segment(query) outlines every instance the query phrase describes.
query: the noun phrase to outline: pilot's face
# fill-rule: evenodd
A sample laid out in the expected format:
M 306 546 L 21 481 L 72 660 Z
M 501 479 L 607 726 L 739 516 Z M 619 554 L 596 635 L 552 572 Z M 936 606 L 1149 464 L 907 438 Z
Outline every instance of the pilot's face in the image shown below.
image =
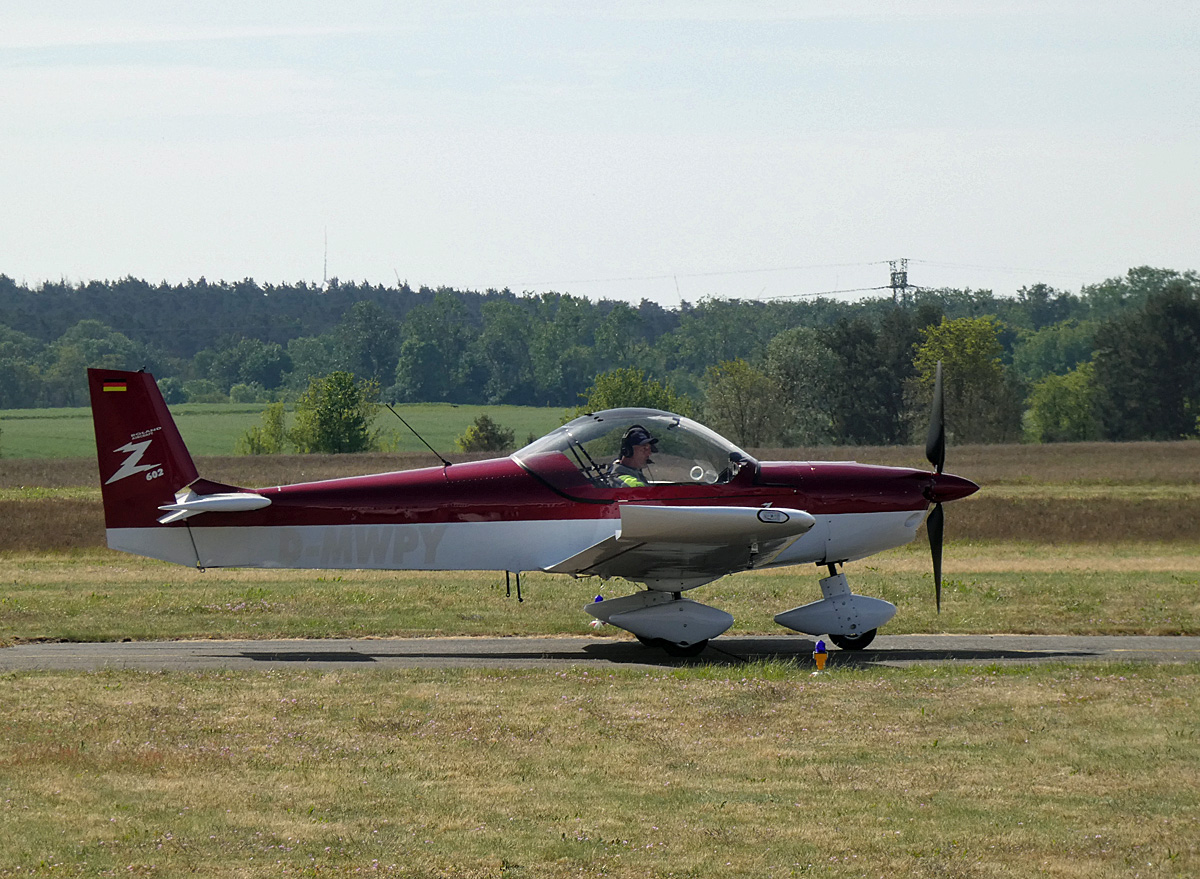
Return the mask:
M 633 467 L 640 469 L 644 467 L 650 460 L 653 449 L 651 443 L 645 443 L 633 446 L 630 458 Z

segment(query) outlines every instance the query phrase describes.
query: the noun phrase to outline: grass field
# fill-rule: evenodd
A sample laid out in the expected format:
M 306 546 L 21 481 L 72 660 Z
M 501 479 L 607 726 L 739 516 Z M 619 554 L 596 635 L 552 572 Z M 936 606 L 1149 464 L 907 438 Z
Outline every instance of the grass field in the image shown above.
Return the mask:
M 771 663 L 634 670 L 265 672 L 260 674 L 22 673 L 0 675 L 0 876 L 349 876 L 374 873 L 416 877 L 1011 877 L 1189 877 L 1200 875 L 1200 666 L 1117 665 L 839 670 L 813 678 L 808 667 Z M 901 609 L 887 632 L 1200 633 L 1200 443 L 969 447 L 950 449 L 950 469 L 981 482 L 981 494 L 948 507 L 943 614 L 934 613 L 927 549 L 920 542 L 847 566 L 855 590 L 893 600 Z M 491 572 L 197 571 L 104 550 L 95 465 L 91 459 L 0 460 L 0 643 L 36 639 L 592 633 L 580 608 L 596 593 L 625 594 L 629 585 L 527 574 L 524 604 L 504 596 L 503 578 Z M 701 599 L 733 612 L 736 632 L 780 632 L 771 615 L 816 597 L 818 569 L 734 575 L 702 589 Z M 202 459 L 208 477 L 251 486 L 424 465 L 421 455 Z M 921 465 L 919 448 L 784 450 L 763 457 L 844 459 Z
M 92 457 L 96 454 L 90 408 L 0 410 L 0 467 L 4 459 Z M 455 450 L 455 441 L 480 414 L 486 414 L 501 425 L 514 431 L 517 445 L 524 445 L 529 435 L 540 436 L 560 423 L 565 410 L 551 408 L 438 404 L 413 404 L 394 407 L 432 446 L 445 455 Z M 264 404 L 187 404 L 170 407 L 180 432 L 194 455 L 232 455 L 237 441 L 250 427 L 260 424 Z M 424 446 L 385 408 L 374 422 L 390 446 L 400 451 L 424 451 Z
M 448 671 L 235 674 L 33 673 L 2 676 L 0 876 L 346 876 L 377 873 L 414 877 L 1087 877 L 1193 877 L 1200 868 L 1200 759 L 1194 709 L 1200 698 L 1200 667 L 1115 666 L 844 671 L 815 677 L 791 665 L 654 670 Z
M 636 588 L 622 581 L 577 580 L 533 573 L 523 577 L 524 603 L 505 597 L 504 576 L 495 572 L 438 572 L 211 570 L 205 572 L 97 549 L 72 553 L 0 554 L 0 644 L 31 640 L 326 637 L 418 635 L 524 635 L 591 632 L 583 607 L 597 594 L 616 598 Z M 919 543 L 846 566 L 855 590 L 891 601 L 901 609 L 886 632 L 1169 634 L 1200 634 L 1200 548 L 1195 544 L 1048 547 L 992 543 L 952 546 L 946 554 L 942 613 L 936 614 L 927 549 Z M 704 588 L 696 596 L 735 615 L 734 633 L 784 633 L 773 621 L 774 614 L 819 597 L 817 582 L 824 569 L 805 567 L 733 575 Z M 604 629 L 596 637 L 630 637 L 617 629 Z

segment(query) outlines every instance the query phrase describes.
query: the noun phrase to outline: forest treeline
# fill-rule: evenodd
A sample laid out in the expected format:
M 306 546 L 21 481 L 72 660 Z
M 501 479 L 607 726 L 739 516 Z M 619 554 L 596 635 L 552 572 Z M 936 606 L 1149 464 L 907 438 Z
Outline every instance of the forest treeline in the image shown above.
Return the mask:
M 1195 272 L 1141 267 L 1074 293 L 1038 283 L 1009 298 L 971 289 L 906 290 L 898 301 L 889 296 L 850 302 L 821 298 L 763 302 L 714 298 L 669 309 L 645 300 L 638 305 L 559 294 L 519 295 L 508 290 L 466 291 L 350 283 L 261 285 L 253 281 L 154 285 L 137 279 L 28 287 L 0 274 L 0 409 L 87 405 L 86 367 L 145 368 L 155 373 L 169 402 L 265 402 L 299 397 L 314 379 L 342 370 L 379 386 L 383 400 L 576 407 L 600 375 L 622 369 L 639 372 L 693 403 L 693 411 L 743 434 L 740 441 L 884 444 L 910 441 L 923 423 L 933 357 L 947 361 L 948 413 L 959 441 L 1175 439 L 1196 434 L 1200 405 L 1200 276 Z M 769 411 L 761 419 L 736 409 L 754 404 Z

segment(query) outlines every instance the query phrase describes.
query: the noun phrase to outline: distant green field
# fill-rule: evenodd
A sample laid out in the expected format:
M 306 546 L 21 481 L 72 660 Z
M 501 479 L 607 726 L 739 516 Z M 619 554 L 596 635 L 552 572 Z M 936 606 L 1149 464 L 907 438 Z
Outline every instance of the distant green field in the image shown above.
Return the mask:
M 90 409 L 83 408 L 0 410 L 0 458 L 65 458 L 94 456 L 95 448 Z M 396 407 L 397 411 L 441 453 L 455 452 L 455 441 L 480 414 L 486 414 L 502 426 L 514 431 L 517 446 L 524 445 L 529 435 L 540 436 L 560 423 L 565 410 L 558 408 L 437 404 L 410 404 Z M 264 404 L 184 404 L 170 408 L 192 455 L 232 455 L 237 439 L 251 427 L 260 423 Z M 396 451 L 422 451 L 424 446 L 385 408 L 375 421 L 387 442 L 393 442 Z

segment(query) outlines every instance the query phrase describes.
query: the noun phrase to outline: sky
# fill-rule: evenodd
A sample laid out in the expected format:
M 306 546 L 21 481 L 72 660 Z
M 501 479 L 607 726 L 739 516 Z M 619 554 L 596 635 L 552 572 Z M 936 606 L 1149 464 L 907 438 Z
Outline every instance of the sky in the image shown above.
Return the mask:
M 341 0 L 337 3 L 215 0 L 202 4 L 128 0 L 5 0 L 0 19 L 0 273 L 24 283 L 117 279 L 299 282 L 343 281 L 563 293 L 674 306 L 707 298 L 874 297 L 889 281 L 889 260 L 907 259 L 910 285 L 991 290 L 1005 296 L 1038 282 L 1073 292 L 1141 265 L 1200 270 L 1200 8 L 1189 2 L 891 0 L 474 2 Z

